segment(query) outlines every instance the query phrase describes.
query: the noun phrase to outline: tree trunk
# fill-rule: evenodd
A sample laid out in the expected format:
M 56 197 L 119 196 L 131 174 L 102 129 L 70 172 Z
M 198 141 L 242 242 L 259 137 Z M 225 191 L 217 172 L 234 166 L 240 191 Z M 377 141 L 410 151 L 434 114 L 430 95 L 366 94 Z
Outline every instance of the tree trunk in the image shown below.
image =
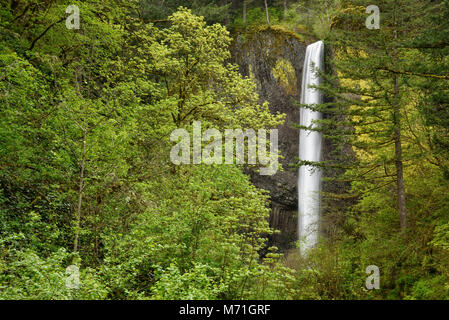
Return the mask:
M 243 3 L 243 24 L 247 25 L 246 24 L 246 20 L 247 6 L 246 0 L 244 0 Z
M 82 200 L 84 185 L 84 177 L 86 157 L 86 148 L 88 124 L 88 107 L 86 104 L 86 109 L 85 122 L 83 130 L 83 138 L 82 155 L 81 164 L 80 177 L 79 186 L 78 201 L 76 214 L 75 231 L 74 244 L 73 251 L 75 254 L 78 250 L 79 236 L 79 232 L 81 216 Z
M 397 182 L 397 188 L 398 206 L 400 217 L 400 225 L 402 230 L 405 230 L 407 226 L 406 219 L 407 214 L 406 209 L 405 187 L 404 186 L 403 170 L 402 153 L 400 119 L 400 109 L 399 104 L 397 101 L 394 110 L 394 124 L 395 128 L 394 131 L 395 153 L 396 176 Z M 395 79 L 395 98 L 397 99 L 399 92 L 398 77 L 396 74 Z
M 402 231 L 405 231 L 407 227 L 407 223 L 406 219 L 407 217 L 406 202 L 404 182 L 403 171 L 402 151 L 401 136 L 401 116 L 400 112 L 399 91 L 399 75 L 395 73 L 394 80 L 394 112 L 393 116 L 394 134 L 395 156 L 396 175 L 397 193 L 397 197 L 398 207 L 400 218 L 400 226 Z M 397 62 L 398 58 L 397 48 L 394 48 L 393 55 L 394 53 L 394 61 Z M 395 41 L 397 38 L 397 30 L 395 30 L 394 35 Z
M 287 11 L 288 7 L 287 4 L 287 0 L 284 0 L 283 3 L 283 9 L 284 7 L 283 15 L 284 19 L 285 19 L 287 15 Z
M 267 24 L 270 25 L 269 17 L 269 13 L 268 8 L 267 0 L 264 0 L 265 5 L 266 13 Z

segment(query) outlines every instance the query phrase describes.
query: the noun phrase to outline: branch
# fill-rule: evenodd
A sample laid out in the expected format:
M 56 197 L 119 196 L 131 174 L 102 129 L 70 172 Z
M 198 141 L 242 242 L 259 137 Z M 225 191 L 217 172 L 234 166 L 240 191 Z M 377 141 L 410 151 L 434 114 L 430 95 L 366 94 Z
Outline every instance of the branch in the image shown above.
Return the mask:
M 31 5 L 32 4 L 28 4 L 28 6 L 27 4 L 21 14 L 17 15 L 11 22 L 13 22 L 25 15 L 28 10 L 30 9 Z
M 449 75 L 439 75 L 423 73 L 419 73 L 407 71 L 400 71 L 394 70 L 387 68 L 376 68 L 379 70 L 387 71 L 392 73 L 399 74 L 404 74 L 408 75 L 417 76 L 423 77 L 440 79 L 449 80 Z
M 55 22 L 46 28 L 37 38 L 33 40 L 29 49 L 27 50 L 32 51 L 37 41 L 41 38 L 54 26 L 58 23 L 62 22 L 65 18 L 66 17 L 62 17 L 61 19 Z

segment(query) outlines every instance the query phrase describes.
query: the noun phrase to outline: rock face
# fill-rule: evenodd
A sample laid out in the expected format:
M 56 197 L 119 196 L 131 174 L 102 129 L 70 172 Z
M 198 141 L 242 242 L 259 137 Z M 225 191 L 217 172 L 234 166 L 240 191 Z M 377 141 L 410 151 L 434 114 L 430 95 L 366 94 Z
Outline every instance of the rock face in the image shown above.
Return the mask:
M 294 34 L 276 27 L 267 27 L 251 33 L 239 36 L 235 40 L 232 50 L 233 60 L 238 66 L 242 75 L 252 77 L 257 84 L 261 104 L 265 101 L 269 102 L 271 112 L 275 113 L 279 111 L 286 114 L 286 122 L 278 128 L 279 148 L 283 158 L 281 162 L 283 169 L 272 176 L 262 176 L 255 172 L 246 170 L 255 186 L 270 191 L 271 203 L 270 226 L 281 233 L 271 236 L 269 245 L 273 245 L 284 251 L 295 247 L 297 238 L 298 197 L 297 182 L 298 169 L 292 166 L 299 157 L 299 130 L 292 125 L 299 123 L 299 109 L 296 105 L 300 100 L 304 60 L 307 45 L 316 41 L 311 36 Z M 333 238 L 337 226 L 343 223 L 344 218 L 341 214 L 349 205 L 353 204 L 354 199 L 341 197 L 329 196 L 330 195 L 344 194 L 349 188 L 349 183 L 326 179 L 323 183 L 322 188 L 323 194 L 321 206 L 322 216 L 320 229 L 322 234 Z M 342 163 L 342 159 L 353 156 L 352 150 L 348 145 L 336 146 L 331 140 L 323 139 L 323 161 Z M 331 63 L 333 57 L 332 50 L 325 48 L 325 72 L 336 74 Z M 328 168 L 323 173 L 323 177 L 330 178 L 340 175 L 342 169 Z M 334 117 L 334 121 L 343 121 L 340 116 L 323 114 L 324 118 Z M 333 102 L 325 97 L 324 103 Z
M 293 103 L 300 101 L 303 66 L 307 44 L 296 36 L 287 32 L 282 32 L 271 27 L 251 34 L 237 37 L 233 47 L 233 62 L 238 65 L 243 75 L 253 77 L 257 84 L 261 102 L 268 101 L 271 112 L 275 113 L 278 111 L 286 114 L 286 122 L 278 128 L 279 140 L 279 148 L 284 159 L 280 160 L 284 170 L 272 176 L 262 176 L 252 171 L 248 171 L 253 183 L 258 187 L 269 191 L 271 196 L 271 205 L 270 226 L 282 232 L 272 236 L 270 245 L 274 245 L 284 250 L 294 247 L 297 236 L 297 179 L 298 169 L 291 166 L 298 158 L 299 131 L 291 125 L 299 123 L 299 108 Z

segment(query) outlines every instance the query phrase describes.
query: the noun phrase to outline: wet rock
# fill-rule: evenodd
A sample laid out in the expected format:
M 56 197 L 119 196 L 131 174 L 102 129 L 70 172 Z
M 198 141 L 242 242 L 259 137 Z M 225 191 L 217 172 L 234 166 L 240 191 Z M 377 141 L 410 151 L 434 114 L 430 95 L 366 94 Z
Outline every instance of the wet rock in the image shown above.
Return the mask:
M 271 112 L 275 113 L 279 111 L 286 114 L 286 122 L 278 128 L 280 152 L 284 158 L 280 161 L 284 170 L 272 176 L 262 176 L 251 170 L 246 170 L 255 186 L 270 191 L 272 209 L 270 217 L 270 226 L 282 232 L 272 236 L 271 243 L 283 250 L 293 247 L 297 237 L 297 168 L 290 167 L 298 158 L 299 131 L 291 125 L 299 123 L 299 109 L 294 102 L 300 100 L 300 96 L 303 66 L 307 44 L 290 34 L 267 29 L 250 35 L 240 36 L 236 39 L 233 48 L 233 61 L 239 65 L 240 72 L 244 75 L 253 77 L 257 84 L 261 103 L 265 101 L 269 102 Z

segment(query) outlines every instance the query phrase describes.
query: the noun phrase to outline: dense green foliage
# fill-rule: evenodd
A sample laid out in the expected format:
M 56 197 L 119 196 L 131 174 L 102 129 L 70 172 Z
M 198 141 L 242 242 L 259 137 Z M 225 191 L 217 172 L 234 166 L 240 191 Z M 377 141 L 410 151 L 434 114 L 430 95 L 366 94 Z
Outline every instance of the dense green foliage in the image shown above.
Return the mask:
M 228 64 L 230 38 L 226 29 L 218 24 L 207 26 L 203 19 L 182 8 L 168 17 L 169 26 L 158 28 L 135 17 L 138 7 L 131 2 L 121 7 L 114 2 L 77 2 L 82 13 L 82 29 L 69 31 L 63 23 L 53 23 L 65 17 L 66 1 L 48 2 L 3 2 L 0 61 L 1 149 L 0 281 L 2 298 L 171 298 L 180 297 L 203 298 L 284 297 L 289 293 L 275 291 L 269 284 L 284 279 L 268 263 L 260 260 L 259 253 L 271 231 L 267 222 L 268 208 L 267 196 L 253 186 L 236 166 L 197 166 L 177 168 L 170 163 L 170 132 L 177 127 L 190 128 L 193 120 L 201 120 L 204 126 L 235 128 L 272 128 L 282 122 L 282 115 L 270 115 L 267 104 L 259 105 L 255 85 L 237 72 L 236 67 Z M 65 285 L 65 266 L 76 264 L 81 268 L 80 290 L 68 290 Z M 268 283 L 263 291 L 256 284 L 260 281 Z
M 70 1 L 0 0 L 0 299 L 449 299 L 449 1 L 381 0 L 381 29 L 369 31 L 365 26 L 367 1 L 351 0 L 290 1 L 114 0 Z M 332 52 L 326 64 L 330 67 L 321 88 L 331 102 L 315 107 L 328 115 L 320 124 L 325 137 L 335 144 L 335 161 L 314 164 L 341 174 L 331 180 L 346 185 L 339 194 L 325 194 L 332 207 L 325 217 L 325 234 L 318 247 L 306 257 L 267 246 L 267 240 L 274 231 L 268 226 L 269 202 L 268 192 L 256 188 L 238 165 L 208 165 L 174 166 L 170 160 L 170 132 L 179 127 L 191 132 L 193 121 L 201 121 L 204 128 L 274 128 L 283 122 L 283 114 L 270 114 L 267 103 L 260 103 L 254 80 L 241 76 L 236 66 L 230 64 L 232 35 L 243 32 L 254 32 L 268 24 L 280 32 L 305 33 L 323 39 Z M 381 273 L 381 290 L 365 289 L 366 266 L 377 265 Z M 280 60 L 273 71 L 277 80 L 291 85 L 294 72 L 289 64 Z M 73 4 L 81 9 L 81 29 L 66 29 L 67 6 Z M 66 267 L 74 264 L 80 269 L 80 288 L 68 288 Z M 404 183 L 406 224 L 400 220 L 400 180 Z
M 378 1 L 381 12 L 380 29 L 365 29 L 366 9 L 370 1 L 344 1 L 327 41 L 333 48 L 333 75 L 325 76 L 326 80 L 321 87 L 331 99 L 329 103 L 315 107 L 331 116 L 320 122 L 322 132 L 337 145 L 336 151 L 342 156 L 341 149 L 350 148 L 351 152 L 330 162 L 317 164 L 326 168 L 344 168 L 335 180 L 350 183 L 349 193 L 327 196 L 354 200 L 349 210 L 337 212 L 328 222 L 333 228 L 329 237 L 333 250 L 341 253 L 338 264 L 345 267 L 357 265 L 360 270 L 369 265 L 378 265 L 382 275 L 382 287 L 375 295 L 380 298 L 431 299 L 449 299 L 448 252 L 444 244 L 449 217 L 447 157 L 443 156 L 447 151 L 447 90 L 449 82 L 447 63 L 447 18 L 449 2 L 415 1 L 398 1 Z M 325 246 L 322 250 L 331 250 Z

